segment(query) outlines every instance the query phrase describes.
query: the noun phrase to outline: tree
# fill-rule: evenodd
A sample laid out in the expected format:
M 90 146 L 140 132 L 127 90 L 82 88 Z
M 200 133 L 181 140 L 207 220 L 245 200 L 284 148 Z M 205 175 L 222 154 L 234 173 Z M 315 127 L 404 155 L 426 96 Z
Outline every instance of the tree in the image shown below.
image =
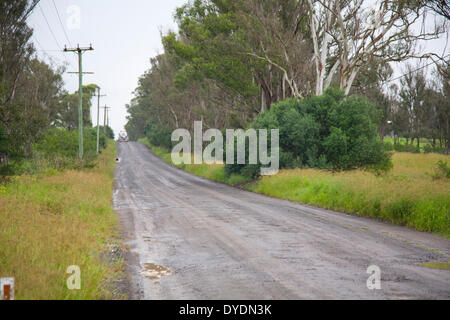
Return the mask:
M 428 8 L 439 15 L 440 15 L 446 18 L 446 19 L 450 19 L 450 5 L 448 1 L 446 0 L 422 0 L 421 3 L 424 6 Z
M 33 31 L 26 25 L 26 20 L 29 15 L 38 1 L 34 1 L 29 5 L 27 0 L 6 0 L 0 2 L 0 78 L 0 120 L 8 137 L 13 129 L 13 117 L 15 99 L 20 78 L 24 72 L 34 50 L 29 41 Z
M 43 62 L 34 58 L 28 62 L 27 68 L 18 80 L 13 107 L 9 112 L 12 127 L 10 129 L 11 144 L 22 150 L 25 156 L 31 156 L 31 147 L 52 124 L 57 114 L 58 106 L 58 96 L 60 93 L 63 85 L 62 76 L 62 69 L 53 70 L 52 67 Z
M 60 95 L 58 104 L 58 108 L 53 125 L 56 127 L 60 127 L 68 129 L 70 131 L 74 130 L 78 128 L 78 103 L 79 99 L 78 90 L 71 94 L 65 92 Z M 91 84 L 83 86 L 83 126 L 92 126 L 91 116 L 90 112 L 92 105 L 92 99 L 96 92 L 97 85 Z
M 365 97 L 378 109 L 380 118 L 379 131 L 381 139 L 383 140 L 389 125 L 389 121 L 391 121 L 395 94 L 389 94 L 396 87 L 390 87 L 386 93 L 383 86 L 392 78 L 393 70 L 390 65 L 379 58 L 375 57 L 370 59 L 355 79 L 351 94 L 356 94 Z
M 381 58 L 384 62 L 403 61 L 412 57 L 430 57 L 434 55 L 430 53 L 417 54 L 415 47 L 418 40 L 425 40 L 436 39 L 446 31 L 445 22 L 437 23 L 430 31 L 426 28 L 415 28 L 424 14 L 424 7 L 413 1 L 393 1 L 383 0 L 371 4 L 366 0 L 347 1 L 329 0 L 308 0 L 311 35 L 314 45 L 314 58 L 316 65 L 316 94 L 321 94 L 323 90 L 329 86 L 334 73 L 338 71 L 340 88 L 349 94 L 354 81 L 360 70 L 373 57 Z M 326 67 L 328 62 L 332 62 L 331 67 Z
M 411 145 L 413 145 L 415 139 L 417 139 L 417 148 L 420 148 L 420 139 L 423 134 L 423 124 L 427 121 L 430 114 L 430 103 L 429 105 L 430 92 L 428 89 L 426 80 L 423 71 L 414 72 L 412 65 L 408 64 L 405 77 L 401 79 L 402 88 L 399 94 L 402 106 L 408 116 L 408 135 L 411 140 Z

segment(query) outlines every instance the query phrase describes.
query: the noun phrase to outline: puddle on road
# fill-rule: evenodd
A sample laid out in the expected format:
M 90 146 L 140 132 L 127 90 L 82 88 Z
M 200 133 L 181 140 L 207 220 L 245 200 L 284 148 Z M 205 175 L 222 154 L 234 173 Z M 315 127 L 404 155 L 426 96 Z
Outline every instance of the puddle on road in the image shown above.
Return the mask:
M 144 268 L 141 272 L 142 275 L 152 280 L 156 280 L 160 279 L 165 276 L 168 276 L 172 274 L 172 271 L 162 266 L 156 265 L 152 263 L 144 263 Z

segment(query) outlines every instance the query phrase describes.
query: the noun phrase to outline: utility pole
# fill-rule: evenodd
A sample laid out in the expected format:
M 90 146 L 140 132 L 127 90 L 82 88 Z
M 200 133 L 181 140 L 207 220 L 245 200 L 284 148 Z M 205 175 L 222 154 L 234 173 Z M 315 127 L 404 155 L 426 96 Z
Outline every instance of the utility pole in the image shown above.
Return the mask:
M 79 76 L 79 102 L 78 106 L 79 138 L 79 156 L 81 160 L 83 157 L 84 152 L 83 147 L 83 118 L 82 99 L 83 95 L 82 90 L 82 77 L 83 73 L 82 68 L 82 55 L 84 51 L 90 51 L 94 50 L 91 44 L 89 48 L 80 48 L 78 45 L 77 48 L 64 48 L 64 52 L 75 52 L 78 54 L 79 70 L 78 72 Z
M 108 107 L 106 105 L 103 107 L 104 111 L 104 133 L 106 137 L 106 133 L 107 119 L 107 113 L 109 109 L 110 109 L 112 108 Z M 108 120 L 108 124 L 109 126 L 109 122 Z
M 101 89 L 102 88 L 98 87 L 98 94 L 97 92 L 98 102 L 97 119 L 97 146 L 96 150 L 98 155 L 99 153 L 99 138 L 100 128 L 99 124 L 100 118 L 100 97 L 103 97 L 107 95 L 101 95 L 100 93 Z
M 111 107 L 107 108 L 107 126 L 110 127 L 110 112 L 111 108 L 109 108 Z

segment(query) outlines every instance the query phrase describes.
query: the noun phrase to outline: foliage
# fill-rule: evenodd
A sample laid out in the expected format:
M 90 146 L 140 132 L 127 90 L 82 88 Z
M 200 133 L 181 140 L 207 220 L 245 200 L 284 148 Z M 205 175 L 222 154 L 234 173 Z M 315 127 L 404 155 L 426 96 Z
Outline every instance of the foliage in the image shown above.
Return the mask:
M 173 129 L 166 125 L 162 125 L 156 122 L 150 121 L 149 122 L 146 127 L 146 136 L 148 140 L 152 145 L 168 149 L 172 149 L 172 145 L 171 136 Z
M 106 138 L 110 139 L 114 139 L 115 137 L 115 136 L 114 132 L 112 128 L 108 126 L 106 126 Z M 100 126 L 100 132 L 103 132 L 104 128 L 103 126 Z
M 61 127 L 65 128 L 69 130 L 74 130 L 78 128 L 78 117 L 79 95 L 78 90 L 71 94 L 66 92 L 61 93 L 57 107 L 57 112 L 55 116 L 54 123 L 56 127 Z M 82 99 L 83 109 L 83 126 L 92 126 L 91 117 L 90 111 L 92 106 L 92 99 L 94 96 L 98 87 L 94 84 L 91 84 L 83 86 L 83 95 Z
M 50 129 L 39 141 L 34 148 L 36 151 L 48 156 L 61 155 L 76 158 L 78 151 L 78 131 L 69 131 L 62 129 Z M 97 132 L 96 128 L 90 128 L 84 128 L 83 133 L 84 140 L 83 141 L 85 153 L 89 156 L 96 153 L 96 142 Z M 102 133 L 100 136 L 100 148 L 106 148 L 106 138 Z
M 324 95 L 301 100 L 291 99 L 276 104 L 269 110 L 256 117 L 252 125 L 256 129 L 279 129 L 280 137 L 280 162 L 281 168 L 298 167 L 323 168 L 332 168 L 336 170 L 345 170 L 361 168 L 370 168 L 383 171 L 390 170 L 390 155 L 385 149 L 378 136 L 377 128 L 378 114 L 374 106 L 365 99 L 357 97 L 345 98 L 342 90 L 328 89 Z M 226 173 L 255 174 L 255 170 L 243 165 L 226 165 Z M 267 143 L 270 145 L 270 136 Z
M 41 137 L 33 147 L 32 156 L 26 159 L 18 157 L 11 158 L 9 162 L 9 166 L 5 168 L 1 168 L 0 174 L 5 175 L 35 174 L 54 170 L 79 169 L 92 167 L 95 163 L 94 161 L 97 157 L 96 150 L 97 132 L 96 128 L 84 128 L 84 158 L 79 160 L 78 153 L 78 131 L 70 131 L 63 129 L 50 129 Z M 101 151 L 107 147 L 107 140 L 102 131 L 100 133 L 99 147 Z

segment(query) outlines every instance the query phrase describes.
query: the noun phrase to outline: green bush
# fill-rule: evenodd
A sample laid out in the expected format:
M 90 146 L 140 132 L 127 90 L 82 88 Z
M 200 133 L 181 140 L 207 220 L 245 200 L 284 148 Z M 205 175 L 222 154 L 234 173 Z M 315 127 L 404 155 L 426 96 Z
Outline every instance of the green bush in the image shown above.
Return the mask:
M 78 155 L 78 130 L 70 131 L 63 129 L 51 129 L 34 145 L 33 150 L 41 155 L 49 157 L 60 156 L 71 158 L 76 158 Z M 91 158 L 96 156 L 96 150 L 97 132 L 96 128 L 84 128 L 83 135 L 83 147 L 86 158 Z M 106 148 L 106 139 L 102 131 L 101 133 L 99 142 L 100 148 Z
M 323 96 L 316 96 L 302 100 L 290 99 L 274 104 L 271 109 L 257 116 L 251 126 L 256 129 L 280 129 L 280 168 L 300 167 L 323 168 L 331 168 L 335 170 L 347 170 L 359 168 L 373 169 L 379 172 L 388 170 L 392 167 L 391 160 L 391 155 L 379 138 L 377 129 L 379 120 L 379 115 L 375 107 L 364 98 L 356 97 L 345 98 L 344 93 L 337 89 L 328 89 Z M 245 168 L 249 165 L 235 165 L 226 165 L 227 174 L 236 173 L 246 175 L 250 174 L 254 175 L 255 170 Z M 270 147 L 270 136 L 267 143 Z

